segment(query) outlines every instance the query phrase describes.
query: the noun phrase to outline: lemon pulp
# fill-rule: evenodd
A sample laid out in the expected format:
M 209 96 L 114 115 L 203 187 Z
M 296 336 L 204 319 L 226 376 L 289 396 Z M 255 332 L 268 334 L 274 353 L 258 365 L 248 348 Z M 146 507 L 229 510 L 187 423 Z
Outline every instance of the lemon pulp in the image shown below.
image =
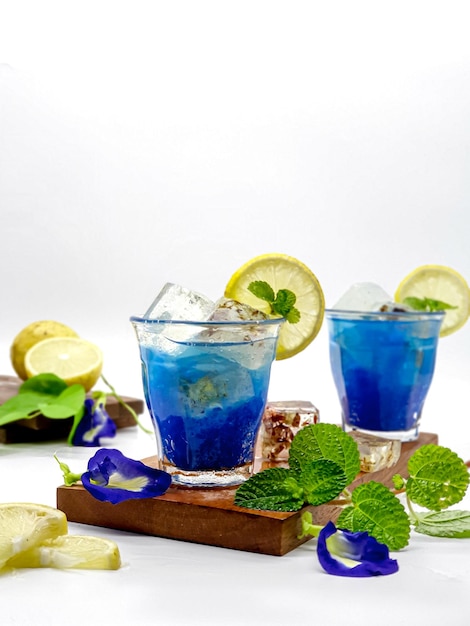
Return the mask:
M 19 554 L 9 561 L 8 565 L 14 568 L 34 568 L 47 567 L 59 569 L 91 569 L 114 570 L 119 568 L 121 564 L 120 552 L 116 543 L 110 540 L 99 537 L 76 535 L 64 535 L 44 541 L 41 545 L 36 546 Z
M 68 385 L 75 384 L 82 384 L 87 392 L 94 386 L 101 374 L 103 363 L 103 359 L 101 351 L 97 346 L 83 339 L 71 337 L 57 337 L 44 340 L 36 344 L 25 355 L 25 367 L 28 377 L 34 376 L 43 373 L 52 373 L 63 379 Z
M 30 503 L 2 503 L 0 507 L 0 568 L 13 557 L 21 552 L 39 545 L 45 541 L 67 533 L 67 520 L 65 514 L 61 511 L 45 505 Z
M 14 339 L 10 349 L 10 357 L 12 365 L 16 373 L 22 380 L 26 380 L 27 374 L 25 367 L 25 356 L 29 349 L 39 342 L 45 339 L 55 337 L 78 337 L 77 333 L 66 325 L 56 321 L 50 320 L 43 320 L 31 323 L 20 331 Z

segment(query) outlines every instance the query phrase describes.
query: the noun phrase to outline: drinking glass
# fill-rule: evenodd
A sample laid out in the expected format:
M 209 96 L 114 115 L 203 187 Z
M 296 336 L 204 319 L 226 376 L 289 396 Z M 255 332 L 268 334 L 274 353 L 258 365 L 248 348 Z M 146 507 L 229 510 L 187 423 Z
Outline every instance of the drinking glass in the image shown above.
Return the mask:
M 410 441 L 417 439 L 422 409 L 433 377 L 440 329 L 444 316 L 443 312 L 424 313 L 420 312 L 373 312 L 369 313 L 337 310 L 326 310 L 326 317 L 328 326 L 331 369 L 342 409 L 342 421 L 344 430 L 358 430 L 384 437 Z
M 161 469 L 171 473 L 174 485 L 193 487 L 209 487 L 237 485 L 247 479 L 253 471 L 255 441 L 266 402 L 272 363 L 275 357 L 278 335 L 283 319 L 192 322 L 131 317 L 136 334 L 141 355 L 144 394 L 157 438 L 157 454 Z

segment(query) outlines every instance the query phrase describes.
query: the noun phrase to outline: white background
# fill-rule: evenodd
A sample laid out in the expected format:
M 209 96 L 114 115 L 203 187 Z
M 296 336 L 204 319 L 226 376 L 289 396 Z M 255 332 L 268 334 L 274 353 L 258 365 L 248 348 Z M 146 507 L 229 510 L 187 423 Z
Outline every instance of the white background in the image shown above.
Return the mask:
M 380 2 L 138 1 L 2 2 L 0 25 L 0 253 L 1 257 L 0 372 L 10 374 L 9 347 L 16 333 L 29 322 L 57 318 L 103 348 L 106 375 L 122 394 L 142 396 L 137 345 L 127 318 L 143 311 L 166 280 L 182 283 L 215 298 L 221 295 L 229 276 L 249 258 L 265 252 L 286 252 L 305 262 L 319 278 L 330 306 L 353 281 L 376 280 L 392 293 L 406 274 L 423 263 L 446 264 L 470 279 L 469 225 L 470 173 L 470 49 L 467 2 Z M 424 430 L 437 430 L 442 420 L 454 424 L 455 442 L 470 456 L 467 391 L 470 378 L 470 324 L 441 343 L 434 383 L 424 412 Z M 325 326 L 316 341 L 298 357 L 273 364 L 270 399 L 310 399 L 319 407 L 324 421 L 338 421 L 339 409 L 329 370 Z
M 165 281 L 179 282 L 217 298 L 233 272 L 251 257 L 271 250 L 291 254 L 306 263 L 319 278 L 330 306 L 352 282 L 372 279 L 393 293 L 402 278 L 416 267 L 430 262 L 452 266 L 470 280 L 470 47 L 468 2 L 436 1 L 205 1 L 0 0 L 0 373 L 13 374 L 8 351 L 14 336 L 30 321 L 60 319 L 103 349 L 106 375 L 122 394 L 142 396 L 138 350 L 128 316 L 144 311 Z M 366 581 L 341 580 L 321 573 L 312 541 L 281 559 L 72 524 L 72 530 L 116 539 L 125 562 L 118 572 L 21 571 L 2 578 L 2 620 L 7 624 L 205 624 L 255 625 L 313 621 L 319 624 L 362 624 L 368 615 L 377 615 L 385 626 L 412 623 L 468 625 L 468 542 L 413 536 L 409 547 L 398 554 L 400 574 Z M 423 429 L 435 432 L 464 458 L 470 459 L 469 397 L 470 367 L 470 324 L 441 342 L 434 381 L 424 410 Z M 301 355 L 273 365 L 270 398 L 313 400 L 325 421 L 338 422 L 339 408 L 329 369 L 325 326 L 316 340 Z M 0 450 L 0 501 L 27 500 L 53 504 L 60 476 L 52 458 L 56 444 L 15 445 Z M 153 440 L 134 429 L 119 432 L 115 445 L 134 458 L 153 454 Z M 86 464 L 88 450 L 61 445 L 59 456 Z

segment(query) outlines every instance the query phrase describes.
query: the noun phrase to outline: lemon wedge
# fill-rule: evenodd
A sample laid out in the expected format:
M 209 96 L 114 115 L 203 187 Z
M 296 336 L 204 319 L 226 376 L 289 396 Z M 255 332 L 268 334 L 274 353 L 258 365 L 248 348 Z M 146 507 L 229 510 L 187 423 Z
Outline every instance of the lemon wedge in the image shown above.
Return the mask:
M 253 294 L 249 289 L 250 284 L 257 281 L 263 281 L 269 284 L 274 292 L 286 289 L 294 293 L 296 297 L 295 307 L 300 314 L 300 319 L 294 323 L 287 321 L 281 326 L 276 356 L 278 360 L 289 358 L 302 351 L 311 343 L 318 333 L 323 321 L 325 305 L 323 291 L 317 278 L 307 266 L 293 257 L 278 253 L 268 253 L 253 258 L 237 270 L 230 279 L 225 290 L 225 297 L 230 298 L 249 305 L 267 314 L 273 314 L 269 303 Z
M 402 280 L 395 293 L 395 302 L 404 302 L 406 297 L 427 298 L 443 302 L 457 308 L 446 309 L 443 323 L 441 329 L 440 336 L 445 336 L 451 334 L 461 328 L 466 322 L 470 314 L 470 289 L 464 277 L 453 269 L 445 266 L 429 264 L 421 266 L 415 269 Z
M 67 520 L 65 515 L 62 511 L 45 505 L 30 503 L 1 503 L 0 508 L 0 568 L 4 566 L 11 558 L 25 550 L 36 547 L 45 541 L 67 534 Z
M 110 540 L 99 537 L 76 535 L 63 535 L 52 539 L 46 540 L 40 545 L 20 553 L 8 562 L 8 566 L 14 568 L 37 568 L 46 567 L 60 569 L 89 569 L 112 570 L 120 569 L 121 561 L 120 552 L 116 543 Z
M 42 373 L 52 373 L 63 379 L 68 385 L 82 384 L 87 392 L 94 386 L 100 376 L 103 365 L 103 359 L 101 351 L 97 346 L 81 338 L 67 337 L 58 337 L 43 340 L 36 344 L 25 354 L 25 368 L 29 378 Z
M 26 354 L 30 348 L 40 341 L 48 338 L 57 337 L 78 337 L 78 335 L 74 330 L 62 323 L 51 320 L 42 320 L 31 323 L 20 331 L 14 339 L 10 349 L 10 357 L 12 365 L 16 373 L 22 380 L 26 380 L 27 376 L 24 363 Z

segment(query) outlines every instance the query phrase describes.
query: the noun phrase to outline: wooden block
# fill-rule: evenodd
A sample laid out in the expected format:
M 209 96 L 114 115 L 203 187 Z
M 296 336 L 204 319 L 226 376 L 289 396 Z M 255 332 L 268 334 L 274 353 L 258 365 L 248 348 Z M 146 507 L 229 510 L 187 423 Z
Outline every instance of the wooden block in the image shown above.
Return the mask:
M 28 443 L 66 439 L 73 424 L 73 418 L 69 418 L 60 420 L 47 418 L 42 416 L 29 419 L 25 419 L 0 427 L 0 443 Z M 105 408 L 118 429 L 136 426 L 134 418 L 115 398 L 108 396 Z M 22 382 L 19 378 L 12 376 L 0 376 L 0 405 L 18 393 L 19 388 Z M 127 403 L 139 416 L 144 410 L 144 404 L 143 400 L 122 396 L 123 401 Z
M 235 506 L 233 502 L 235 489 L 187 489 L 171 487 L 166 494 L 157 498 L 126 501 L 116 505 L 96 500 L 80 484 L 72 487 L 59 486 L 57 490 L 57 507 L 65 513 L 69 521 L 134 532 L 161 537 L 278 556 L 282 556 L 311 538 L 297 539 L 301 529 L 301 514 L 308 509 L 312 514 L 314 523 L 324 525 L 330 520 L 335 521 L 342 509 L 332 503 L 316 507 L 308 506 L 299 511 L 289 513 L 253 510 Z M 362 472 L 353 483 L 352 488 L 372 479 L 392 487 L 392 476 L 396 473 L 407 476 L 407 461 L 414 451 L 424 444 L 437 443 L 437 435 L 422 433 L 417 441 L 403 444 L 400 460 L 394 467 L 368 474 Z M 156 466 L 155 456 L 143 460 L 147 465 Z

